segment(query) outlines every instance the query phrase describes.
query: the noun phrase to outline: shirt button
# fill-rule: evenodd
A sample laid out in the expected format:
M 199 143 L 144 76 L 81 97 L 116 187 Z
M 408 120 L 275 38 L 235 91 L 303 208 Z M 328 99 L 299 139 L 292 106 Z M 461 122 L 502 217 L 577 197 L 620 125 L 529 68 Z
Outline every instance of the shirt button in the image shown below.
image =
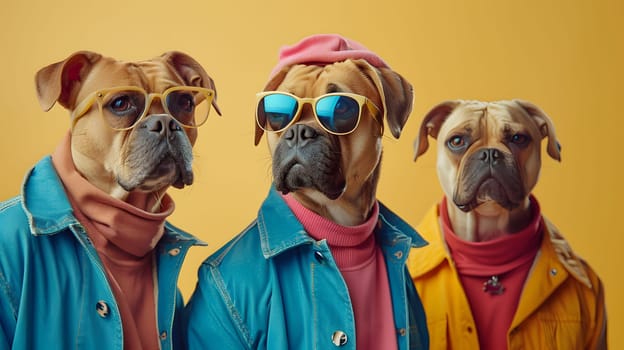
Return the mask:
M 105 318 L 109 316 L 110 312 L 110 311 L 109 307 L 105 301 L 101 300 L 96 303 L 96 310 L 100 317 Z
M 325 262 L 325 258 L 323 254 L 319 251 L 315 251 L 314 254 L 315 259 L 321 264 Z
M 347 336 L 343 331 L 337 330 L 339 331 L 335 331 L 332 335 L 332 343 L 336 346 L 342 346 L 346 344 L 348 340 L 347 337 Z
M 168 254 L 171 256 L 176 256 L 180 253 L 180 249 L 178 248 L 174 248 L 170 250 L 169 249 Z
M 167 333 L 168 332 L 164 331 L 160 333 L 160 339 L 162 340 L 166 340 L 167 338 Z

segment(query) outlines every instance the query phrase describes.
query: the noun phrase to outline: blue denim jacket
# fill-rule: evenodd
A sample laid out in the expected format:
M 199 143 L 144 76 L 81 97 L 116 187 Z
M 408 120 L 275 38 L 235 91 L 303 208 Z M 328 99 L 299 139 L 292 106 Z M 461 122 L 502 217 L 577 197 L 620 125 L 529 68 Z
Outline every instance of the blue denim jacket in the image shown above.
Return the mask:
M 26 177 L 21 195 L 0 204 L 0 349 L 123 349 L 123 335 L 120 314 L 100 260 L 84 229 L 73 215 L 71 207 L 50 158 L 46 157 L 35 166 Z M 178 319 L 174 327 L 174 318 L 183 307 L 181 295 L 177 287 L 177 279 L 183 260 L 189 247 L 199 243 L 195 238 L 167 223 L 164 236 L 156 247 L 157 272 L 158 328 L 162 349 L 170 349 L 180 341 Z
M 206 260 L 199 269 L 198 285 L 185 310 L 188 349 L 299 349 L 334 349 L 333 338 L 345 349 L 356 349 L 354 317 L 347 288 L 325 240 L 317 241 L 310 237 L 279 194 L 272 188 L 259 211 L 257 219 L 249 227 Z M 405 265 L 410 248 L 425 245 L 425 241 L 405 222 L 380 204 L 379 222 L 375 233 L 380 240 L 386 261 L 399 349 L 428 349 L 428 336 L 423 308 Z

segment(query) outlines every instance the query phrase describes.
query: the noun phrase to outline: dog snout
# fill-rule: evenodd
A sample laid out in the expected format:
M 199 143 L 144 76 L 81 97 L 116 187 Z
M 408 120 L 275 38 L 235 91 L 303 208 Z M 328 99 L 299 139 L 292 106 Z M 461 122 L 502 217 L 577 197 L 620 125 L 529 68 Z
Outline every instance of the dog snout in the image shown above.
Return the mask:
M 490 148 L 486 149 L 484 149 L 479 151 L 478 159 L 487 164 L 492 165 L 497 165 L 501 161 L 503 157 L 501 153 L 498 149 Z
M 310 126 L 303 124 L 295 124 L 286 130 L 283 136 L 283 138 L 287 144 L 291 147 L 297 145 L 302 146 L 311 141 L 317 138 L 319 134 L 317 130 Z
M 144 125 L 147 130 L 158 134 L 165 135 L 169 132 L 183 131 L 180 124 L 173 118 L 166 114 L 159 114 L 155 115 L 150 115 L 146 120 Z

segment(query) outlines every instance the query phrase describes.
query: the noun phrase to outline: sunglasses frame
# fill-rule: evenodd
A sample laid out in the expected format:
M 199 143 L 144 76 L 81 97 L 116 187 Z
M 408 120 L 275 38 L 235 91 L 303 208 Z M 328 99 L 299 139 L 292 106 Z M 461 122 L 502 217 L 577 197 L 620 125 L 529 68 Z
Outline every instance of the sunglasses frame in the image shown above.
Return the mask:
M 315 119 L 322 129 L 331 134 L 339 136 L 350 134 L 356 130 L 359 125 L 362 115 L 363 107 L 365 104 L 371 113 L 372 118 L 382 125 L 382 121 L 378 119 L 378 117 L 380 110 L 372 101 L 365 96 L 353 93 L 345 92 L 330 93 L 311 98 L 302 98 L 287 92 L 279 91 L 265 91 L 256 94 L 256 106 L 255 115 L 256 123 L 263 131 L 277 133 L 282 132 L 295 123 L 301 118 L 302 111 L 305 104 L 310 104 L 314 115 Z M 329 96 L 345 96 L 353 99 L 359 104 L 359 112 L 356 124 L 352 130 L 341 133 L 330 130 L 323 125 L 320 120 L 316 111 L 316 102 L 321 99 Z M 291 121 L 285 126 L 278 130 L 267 129 L 264 125 L 261 124 L 258 115 L 258 107 L 263 98 L 270 95 L 285 95 L 293 98 L 298 102 L 298 107 Z
M 174 86 L 167 89 L 161 93 L 149 93 L 140 87 L 134 86 L 119 86 L 117 87 L 107 88 L 96 90 L 85 97 L 77 106 L 72 114 L 72 130 L 78 120 L 84 116 L 93 106 L 97 102 L 101 118 L 105 119 L 103 112 L 104 98 L 113 93 L 125 91 L 132 91 L 142 93 L 145 97 L 145 104 L 144 109 L 141 114 L 132 125 L 124 128 L 114 128 L 107 120 L 106 123 L 111 129 L 118 131 L 125 131 L 134 128 L 140 121 L 146 117 L 155 97 L 158 97 L 165 112 L 178 122 L 182 126 L 186 128 L 197 128 L 204 124 L 207 120 L 215 94 L 214 90 L 206 88 L 193 86 Z M 166 99 L 169 94 L 177 91 L 185 91 L 197 93 L 204 95 L 205 101 L 201 101 L 208 104 L 208 109 L 206 119 L 199 124 L 191 125 L 184 124 L 174 117 L 167 107 Z

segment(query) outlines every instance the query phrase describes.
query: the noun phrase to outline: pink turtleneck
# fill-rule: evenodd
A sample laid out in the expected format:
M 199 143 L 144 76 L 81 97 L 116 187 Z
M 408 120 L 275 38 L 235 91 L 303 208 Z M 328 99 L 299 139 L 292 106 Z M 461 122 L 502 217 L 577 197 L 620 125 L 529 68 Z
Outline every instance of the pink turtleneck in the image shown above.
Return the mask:
M 444 237 L 456 266 L 463 287 L 471 308 L 479 339 L 480 349 L 507 349 L 507 334 L 516 311 L 525 280 L 540 246 L 542 238 L 541 216 L 539 206 L 535 198 L 531 197 L 531 205 L 532 215 L 530 223 L 521 231 L 507 234 L 494 240 L 482 242 L 472 242 L 463 240 L 454 233 L 448 215 L 446 197 L 440 205 L 441 220 Z M 504 287 L 502 294 L 491 294 L 483 290 L 485 282 L 493 276 L 497 276 L 500 282 Z
M 123 327 L 124 349 L 160 349 L 157 326 L 157 288 L 154 288 L 156 277 L 153 249 L 163 235 L 165 219 L 174 211 L 174 203 L 166 193 L 162 199 L 160 211 L 154 214 L 131 204 L 150 202 L 145 200 L 148 194 L 130 196 L 127 203 L 116 199 L 92 185 L 76 169 L 72 159 L 70 147 L 71 134 L 69 132 L 52 156 L 53 163 L 64 185 L 76 217 L 85 228 L 103 264 L 106 275 L 118 305 Z
M 376 201 L 369 219 L 360 225 L 356 226 L 342 226 L 319 215 L 303 206 L 289 194 L 283 197 L 290 208 L 302 224 L 307 233 L 316 240 L 326 240 L 335 261 L 346 283 L 351 300 L 355 319 L 357 348 L 362 350 L 383 349 L 397 349 L 397 342 L 392 307 L 392 303 L 385 261 L 381 248 L 376 241 L 374 230 L 378 220 L 379 206 Z

